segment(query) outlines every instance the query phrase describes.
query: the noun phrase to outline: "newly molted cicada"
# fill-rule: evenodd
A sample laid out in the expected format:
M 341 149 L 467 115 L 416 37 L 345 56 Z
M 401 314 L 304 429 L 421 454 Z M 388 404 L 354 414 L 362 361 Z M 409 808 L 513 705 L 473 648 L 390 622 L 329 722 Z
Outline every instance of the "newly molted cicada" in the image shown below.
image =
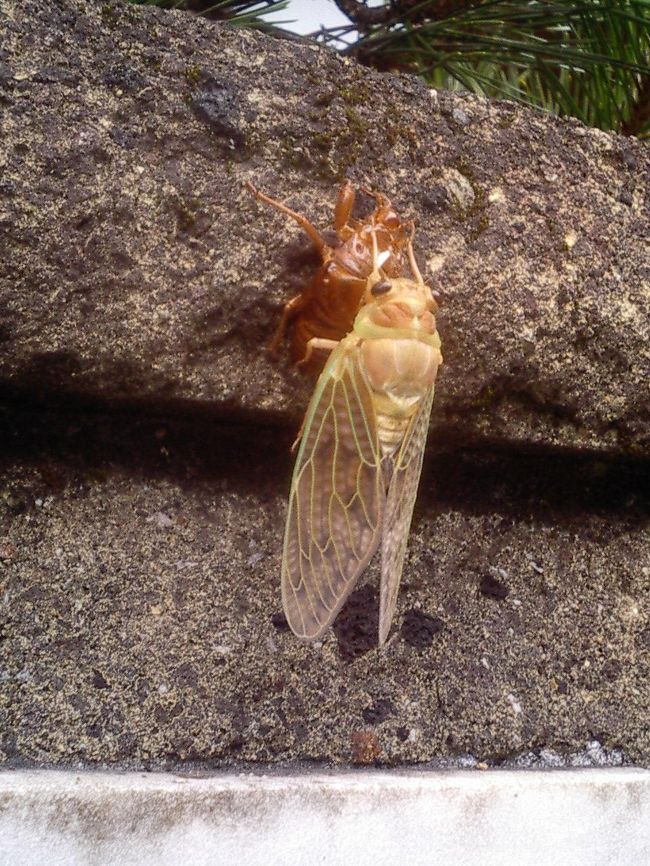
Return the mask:
M 386 640 L 393 617 L 420 474 L 434 392 L 434 382 L 442 358 L 434 314 L 437 305 L 417 266 L 410 241 L 405 245 L 414 279 L 389 277 L 383 269 L 375 232 L 371 234 L 373 264 L 359 311 L 350 333 L 338 342 L 315 338 L 309 345 L 333 350 L 318 381 L 304 421 L 290 493 L 282 566 L 282 591 L 284 608 L 289 625 L 297 636 L 310 640 L 320 637 L 332 622 L 381 543 L 381 572 L 379 645 Z
M 338 245 L 330 246 L 307 218 L 259 191 L 249 181 L 246 186 L 258 199 L 267 203 L 294 219 L 308 235 L 322 258 L 322 262 L 302 292 L 287 302 L 270 348 L 276 351 L 283 339 L 288 323 L 293 322 L 291 352 L 294 362 L 306 370 L 310 365 L 310 341 L 316 338 L 339 340 L 349 333 L 363 297 L 373 266 L 373 237 L 382 258 L 384 273 L 390 278 L 401 276 L 404 266 L 404 252 L 412 232 L 412 223 L 402 223 L 387 197 L 379 193 L 368 193 L 375 198 L 375 210 L 366 218 L 359 221 L 351 216 L 356 195 L 350 182 L 346 181 L 340 189 L 335 209 L 334 226 L 339 241 Z

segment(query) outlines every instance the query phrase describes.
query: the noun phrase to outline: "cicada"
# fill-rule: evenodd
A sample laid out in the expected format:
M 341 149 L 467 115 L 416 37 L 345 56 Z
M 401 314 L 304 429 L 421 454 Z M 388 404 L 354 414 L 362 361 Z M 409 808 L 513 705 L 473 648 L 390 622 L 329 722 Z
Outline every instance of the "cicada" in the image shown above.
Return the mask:
M 290 627 L 299 638 L 317 640 L 331 624 L 377 549 L 381 546 L 379 645 L 387 639 L 394 613 L 423 458 L 438 368 L 443 359 L 434 314 L 437 308 L 431 289 L 425 284 L 416 263 L 410 238 L 406 246 L 413 278 L 389 276 L 381 265 L 377 232 L 371 234 L 372 266 L 360 308 L 350 332 L 338 342 L 316 338 L 311 343 L 332 352 L 319 378 L 303 424 L 290 493 L 282 565 L 282 592 L 284 609 Z
M 373 268 L 372 253 L 373 238 L 383 259 L 383 271 L 389 277 L 400 277 L 405 266 L 404 251 L 412 231 L 412 223 L 402 223 L 387 197 L 380 193 L 365 191 L 375 198 L 375 209 L 367 218 L 360 220 L 351 217 L 356 193 L 348 180 L 340 188 L 335 208 L 334 225 L 339 243 L 334 246 L 328 244 L 313 224 L 305 217 L 259 191 L 249 182 L 246 187 L 260 200 L 272 206 L 293 219 L 304 229 L 322 258 L 322 262 L 304 289 L 286 304 L 270 348 L 275 352 L 283 340 L 288 324 L 293 321 L 291 352 L 294 362 L 304 369 L 312 367 L 310 361 L 314 347 L 310 342 L 315 338 L 340 340 L 350 331 Z

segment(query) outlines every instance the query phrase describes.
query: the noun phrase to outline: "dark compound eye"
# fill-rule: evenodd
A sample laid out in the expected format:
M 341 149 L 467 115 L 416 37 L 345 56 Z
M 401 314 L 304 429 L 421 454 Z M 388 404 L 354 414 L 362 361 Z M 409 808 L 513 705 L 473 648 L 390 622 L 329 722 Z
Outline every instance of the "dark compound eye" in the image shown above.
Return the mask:
M 392 287 L 392 283 L 389 281 L 382 281 L 375 284 L 371 289 L 371 293 L 373 296 L 377 296 L 385 294 L 390 291 Z

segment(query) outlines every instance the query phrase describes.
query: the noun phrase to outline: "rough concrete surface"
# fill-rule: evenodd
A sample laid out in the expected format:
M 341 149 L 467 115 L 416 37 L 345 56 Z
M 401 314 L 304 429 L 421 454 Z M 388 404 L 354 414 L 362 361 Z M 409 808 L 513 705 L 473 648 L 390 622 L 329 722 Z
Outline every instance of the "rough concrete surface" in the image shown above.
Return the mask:
M 3 756 L 10 763 L 227 764 L 240 761 L 422 762 L 468 754 L 493 762 L 529 751 L 573 751 L 594 740 L 640 764 L 650 761 L 648 677 L 650 673 L 650 578 L 648 432 L 647 147 L 509 105 L 429 92 L 416 80 L 367 72 L 323 50 L 224 28 L 174 12 L 69 1 L 53 4 L 5 2 L 0 20 L 1 309 L 0 560 L 4 615 L 1 673 Z M 417 252 L 441 298 L 445 364 L 392 640 L 377 652 L 377 575 L 373 568 L 323 641 L 306 647 L 288 632 L 280 610 L 278 571 L 292 438 L 311 385 L 260 350 L 275 328 L 279 307 L 315 264 L 297 230 L 241 190 L 248 177 L 326 226 L 341 176 L 377 185 L 418 222 Z
M 281 612 L 278 578 L 291 437 L 272 429 L 228 429 L 201 417 L 173 420 L 98 413 L 93 419 L 70 421 L 70 410 L 41 408 L 5 419 L 11 453 L 3 473 L 6 500 L 0 551 L 6 609 L 3 672 L 5 753 L 8 758 L 36 761 L 272 761 L 298 759 L 404 762 L 464 754 L 498 760 L 533 749 L 575 750 L 594 738 L 640 762 L 650 758 L 647 681 L 650 674 L 649 568 L 647 519 L 650 472 L 638 465 L 579 457 L 443 451 L 427 460 L 393 636 L 385 650 L 377 651 L 377 574 L 373 569 L 322 642 L 304 646 L 288 630 Z

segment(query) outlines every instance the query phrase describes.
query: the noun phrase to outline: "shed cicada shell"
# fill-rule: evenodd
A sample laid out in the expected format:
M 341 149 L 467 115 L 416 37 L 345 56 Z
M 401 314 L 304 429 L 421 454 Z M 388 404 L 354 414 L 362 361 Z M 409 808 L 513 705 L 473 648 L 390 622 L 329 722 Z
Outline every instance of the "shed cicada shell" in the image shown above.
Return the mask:
M 410 238 L 405 245 L 413 278 L 393 277 L 385 269 L 386 251 L 379 251 L 380 230 L 370 230 L 371 268 L 351 331 L 338 342 L 317 337 L 308 346 L 331 350 L 331 354 L 319 378 L 303 424 L 290 493 L 282 565 L 282 597 L 287 620 L 295 635 L 306 640 L 318 639 L 331 624 L 377 549 L 381 546 L 381 574 L 379 644 L 385 643 L 393 618 L 425 446 L 437 371 L 442 358 L 434 313 L 437 307 L 430 288 L 424 283 L 415 261 Z
M 270 347 L 272 351 L 277 350 L 283 339 L 288 325 L 292 323 L 291 353 L 294 362 L 304 369 L 314 369 L 313 346 L 309 342 L 315 338 L 340 340 L 350 331 L 366 289 L 368 279 L 373 269 L 373 243 L 376 243 L 382 262 L 383 271 L 389 279 L 401 276 L 405 265 L 404 253 L 412 232 L 412 223 L 402 223 L 388 198 L 384 194 L 365 191 L 375 199 L 375 208 L 369 216 L 360 220 L 351 218 L 356 194 L 349 180 L 340 187 L 335 209 L 334 226 L 338 243 L 331 245 L 327 243 L 314 225 L 304 216 L 259 191 L 248 181 L 247 188 L 259 199 L 295 220 L 309 236 L 322 259 L 322 263 L 302 291 L 287 303 Z

